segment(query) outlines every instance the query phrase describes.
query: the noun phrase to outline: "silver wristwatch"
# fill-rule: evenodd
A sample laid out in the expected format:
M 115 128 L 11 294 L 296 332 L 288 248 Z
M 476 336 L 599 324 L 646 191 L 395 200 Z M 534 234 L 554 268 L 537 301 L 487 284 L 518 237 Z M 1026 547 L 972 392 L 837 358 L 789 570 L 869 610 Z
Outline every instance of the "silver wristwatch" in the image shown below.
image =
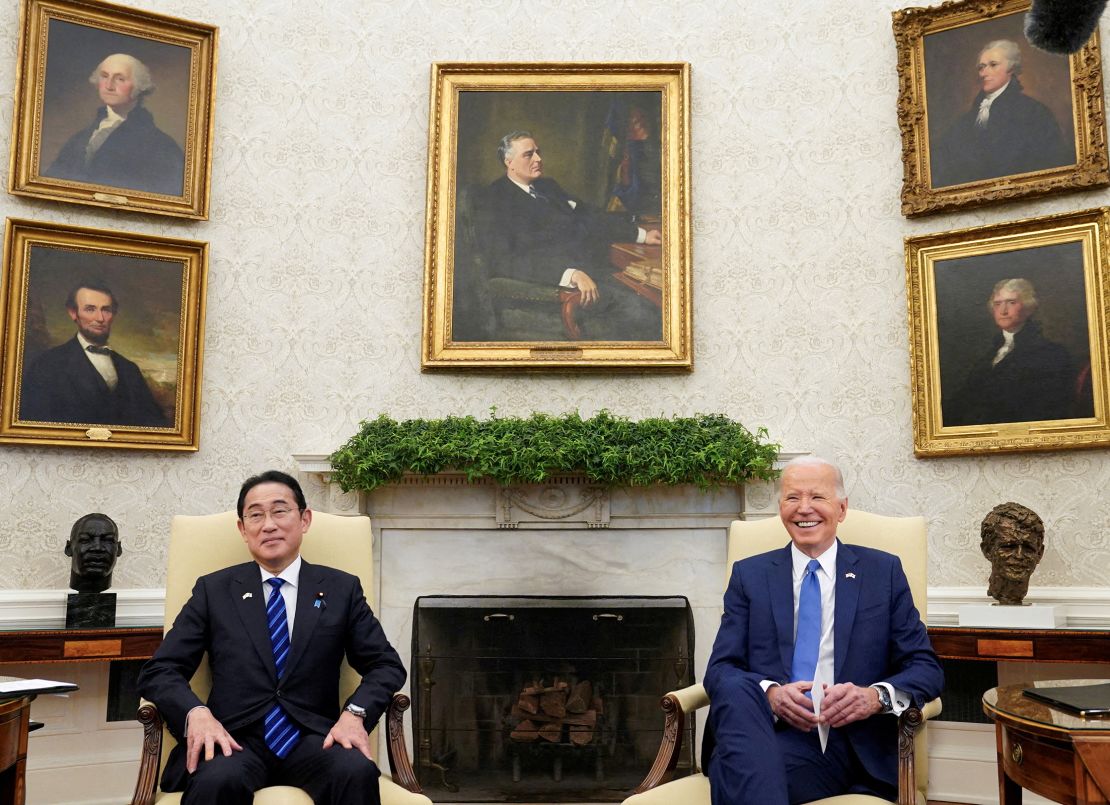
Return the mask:
M 367 714 L 366 709 L 352 703 L 345 706 L 345 711 L 351 713 L 361 719 L 365 719 Z
M 877 692 L 880 704 L 882 709 L 881 712 L 888 713 L 893 711 L 893 707 L 890 694 L 884 686 L 878 685 L 874 685 L 874 687 Z

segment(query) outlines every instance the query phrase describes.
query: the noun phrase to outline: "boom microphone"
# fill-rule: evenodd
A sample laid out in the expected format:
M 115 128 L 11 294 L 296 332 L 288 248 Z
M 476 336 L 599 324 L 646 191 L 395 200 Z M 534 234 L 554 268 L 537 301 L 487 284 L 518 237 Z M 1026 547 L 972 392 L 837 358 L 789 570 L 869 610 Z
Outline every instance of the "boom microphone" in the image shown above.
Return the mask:
M 1083 47 L 1097 26 L 1100 17 L 1107 4 L 1107 0 L 1033 0 L 1032 7 L 1025 20 L 1025 34 L 1029 42 L 1040 49 L 1053 53 L 1068 54 L 1076 52 Z

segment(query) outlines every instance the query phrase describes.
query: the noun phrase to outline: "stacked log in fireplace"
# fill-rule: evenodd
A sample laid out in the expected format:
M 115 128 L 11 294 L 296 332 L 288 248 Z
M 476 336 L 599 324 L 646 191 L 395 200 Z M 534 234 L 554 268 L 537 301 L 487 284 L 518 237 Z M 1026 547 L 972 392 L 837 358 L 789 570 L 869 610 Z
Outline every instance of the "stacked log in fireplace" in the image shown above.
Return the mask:
M 601 697 L 595 694 L 593 685 L 588 679 L 573 683 L 556 677 L 550 685 L 545 685 L 544 680 L 538 679 L 523 687 L 510 713 L 510 739 L 515 742 L 525 743 L 544 741 L 554 744 L 566 744 L 584 746 L 593 742 L 598 728 L 599 717 L 603 716 L 603 702 Z

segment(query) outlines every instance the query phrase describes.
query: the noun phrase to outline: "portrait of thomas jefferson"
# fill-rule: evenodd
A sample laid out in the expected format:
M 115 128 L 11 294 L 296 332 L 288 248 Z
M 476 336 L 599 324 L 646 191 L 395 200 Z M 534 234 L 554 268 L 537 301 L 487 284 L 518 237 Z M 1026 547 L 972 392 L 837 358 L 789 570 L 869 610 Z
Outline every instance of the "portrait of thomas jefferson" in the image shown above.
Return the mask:
M 1067 346 L 1047 334 L 1038 314 L 1040 306 L 1036 286 L 1026 278 L 1005 278 L 994 284 L 987 299 L 987 312 L 993 325 L 992 334 L 968 335 L 966 346 L 967 366 L 961 381 L 951 383 L 945 391 L 942 412 L 945 426 L 973 425 L 1061 420 L 1075 416 L 1090 415 L 1091 394 L 1087 369 L 1079 366 Z
M 932 187 L 937 188 L 1055 168 L 1075 163 L 1076 157 L 1071 120 L 1058 109 L 1070 99 L 1070 75 L 1066 57 L 1036 52 L 1020 34 L 980 41 L 972 48 L 956 52 L 952 47 L 944 57 L 934 48 L 928 91 L 930 123 L 930 170 Z M 1026 82 L 1027 75 L 1040 80 Z
M 166 195 L 182 195 L 184 180 L 184 154 L 179 144 L 158 127 L 143 101 L 155 91 L 155 83 L 150 70 L 142 61 L 127 53 L 113 53 L 105 56 L 94 68 L 88 78 L 100 101 L 92 120 L 68 139 L 43 173 L 47 177 L 98 184 Z

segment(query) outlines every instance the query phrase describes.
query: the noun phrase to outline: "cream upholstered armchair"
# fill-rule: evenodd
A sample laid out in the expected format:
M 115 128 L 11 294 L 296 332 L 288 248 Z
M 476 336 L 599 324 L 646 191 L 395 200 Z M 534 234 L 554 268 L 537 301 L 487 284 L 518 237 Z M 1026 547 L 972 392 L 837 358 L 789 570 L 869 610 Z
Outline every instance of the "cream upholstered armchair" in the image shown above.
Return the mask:
M 710 782 L 704 774 L 698 773 L 670 782 L 679 757 L 686 716 L 711 703 L 702 684 L 665 694 L 661 704 L 665 717 L 664 735 L 660 749 L 649 774 L 623 805 L 710 805 Z M 837 530 L 842 542 L 880 549 L 899 556 L 908 579 L 912 595 L 920 613 L 924 613 L 927 588 L 927 543 L 924 519 L 920 517 L 898 518 L 851 510 Z M 899 716 L 898 759 L 899 805 L 926 805 L 927 781 L 926 721 L 940 713 L 942 703 L 938 698 L 920 709 L 912 707 Z M 726 581 L 735 561 L 782 547 L 791 539 L 781 521 L 776 517 L 755 521 L 734 521 L 730 527 Z M 886 801 L 873 796 L 850 794 L 819 800 L 820 805 L 878 805 Z
M 249 560 L 250 556 L 236 526 L 236 513 L 231 511 L 207 516 L 175 516 L 172 520 L 167 572 L 164 622 L 168 629 L 187 600 L 197 578 L 201 575 Z M 369 517 L 349 517 L 313 512 L 313 520 L 302 546 L 302 555 L 310 562 L 339 568 L 359 576 L 368 598 L 372 598 L 373 582 L 372 534 Z M 431 805 L 431 800 L 423 795 L 414 775 L 404 738 L 403 714 L 411 702 L 406 695 L 396 694 L 386 715 L 387 751 L 393 780 L 383 774 L 379 783 L 382 805 Z M 138 717 L 144 728 L 144 741 L 139 776 L 131 805 L 177 805 L 182 794 L 167 794 L 157 790 L 160 771 L 175 743 L 153 704 L 143 702 Z M 255 805 L 312 805 L 312 800 L 300 789 L 276 785 L 257 791 L 254 799 Z M 210 672 L 205 658 L 191 681 L 191 686 L 204 701 L 211 686 Z M 357 687 L 360 676 L 344 662 L 341 670 L 340 701 L 344 701 Z

